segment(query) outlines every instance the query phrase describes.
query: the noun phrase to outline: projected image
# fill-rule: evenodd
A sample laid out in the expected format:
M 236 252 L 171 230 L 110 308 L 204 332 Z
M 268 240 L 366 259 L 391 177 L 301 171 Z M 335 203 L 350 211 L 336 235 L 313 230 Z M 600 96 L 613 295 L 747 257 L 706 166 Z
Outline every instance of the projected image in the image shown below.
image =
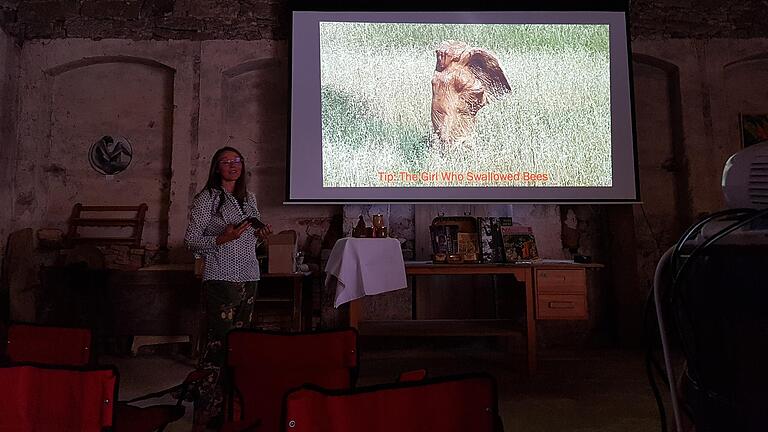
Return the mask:
M 511 187 L 611 187 L 611 129 L 608 25 L 562 24 L 432 24 L 320 22 L 323 187 Z
M 432 79 L 432 99 L 431 114 L 433 131 L 444 146 L 450 146 L 454 143 L 464 141 L 471 136 L 477 112 L 490 101 L 510 91 L 510 87 L 497 59 L 490 53 L 482 49 L 470 47 L 463 42 L 449 41 L 441 44 L 436 51 L 437 62 Z

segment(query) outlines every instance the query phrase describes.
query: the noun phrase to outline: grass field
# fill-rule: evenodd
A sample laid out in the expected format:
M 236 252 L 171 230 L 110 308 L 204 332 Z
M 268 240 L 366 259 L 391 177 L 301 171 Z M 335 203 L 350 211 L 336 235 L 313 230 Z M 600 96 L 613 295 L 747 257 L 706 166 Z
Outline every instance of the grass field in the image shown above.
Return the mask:
M 320 23 L 323 187 L 450 186 L 611 186 L 609 41 L 607 25 L 507 25 L 336 23 Z M 512 89 L 505 97 L 482 108 L 478 113 L 475 131 L 464 143 L 444 149 L 432 134 L 430 111 L 432 94 L 430 81 L 435 67 L 435 49 L 443 40 L 455 40 L 488 50 L 497 57 Z M 468 179 L 468 173 L 547 173 L 548 181 L 500 180 L 492 178 Z M 446 179 L 444 173 L 463 174 L 464 179 Z M 401 172 L 415 173 L 417 177 L 401 176 Z

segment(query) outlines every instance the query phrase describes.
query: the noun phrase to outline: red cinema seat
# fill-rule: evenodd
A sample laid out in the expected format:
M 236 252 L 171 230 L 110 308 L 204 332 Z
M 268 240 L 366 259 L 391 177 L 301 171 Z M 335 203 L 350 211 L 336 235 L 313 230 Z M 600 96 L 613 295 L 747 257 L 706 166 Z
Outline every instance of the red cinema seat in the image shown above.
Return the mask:
M 92 337 L 90 329 L 80 328 L 54 327 L 37 325 L 13 323 L 8 327 L 6 354 L 9 361 L 15 363 L 36 363 L 52 365 L 85 366 L 91 362 L 91 353 Z
M 8 327 L 6 323 L 0 320 L 0 364 L 8 363 L 7 354 L 7 337 Z
M 422 432 L 426 431 L 443 432 L 498 432 L 503 430 L 498 413 L 496 386 L 492 377 L 483 374 L 450 377 L 361 388 L 349 391 L 335 391 L 309 385 L 289 392 L 285 397 L 284 403 L 283 432 Z
M 91 362 L 91 344 L 92 338 L 90 329 L 55 327 L 15 323 L 8 328 L 6 361 L 11 365 L 34 365 L 49 368 L 41 370 L 54 370 L 67 371 L 66 367 L 85 366 Z M 143 432 L 162 431 L 167 424 L 182 418 L 186 410 L 182 403 L 190 385 L 208 375 L 209 371 L 192 371 L 182 383 L 174 387 L 139 397 L 129 401 L 115 403 L 115 397 L 109 398 L 110 406 L 114 405 L 114 431 L 119 432 Z M 175 404 L 157 405 L 141 407 L 129 404 L 145 400 L 160 397 L 173 392 L 181 394 Z M 72 378 L 61 377 L 62 387 L 70 386 Z M 63 404 L 53 399 L 49 402 L 57 409 Z M 19 386 L 25 383 L 32 385 L 38 381 L 18 381 Z M 46 431 L 50 429 L 22 429 L 13 430 Z M 74 369 L 75 372 L 82 372 L 86 369 Z M 8 432 L 1 427 L 0 432 Z M 0 392 L 5 390 L 0 385 Z
M 284 394 L 289 390 L 307 383 L 335 389 L 350 389 L 354 384 L 358 367 L 357 334 L 355 329 L 301 333 L 280 333 L 241 329 L 237 329 L 228 333 L 226 344 L 227 348 L 226 372 L 231 388 L 227 422 L 224 430 L 246 430 L 257 423 L 259 432 L 280 432 L 281 405 Z
M 112 368 L 107 368 L 87 370 L 78 368 L 60 368 L 25 365 L 0 367 L 0 432 L 27 432 L 46 431 L 69 432 L 98 432 L 112 427 L 118 379 L 116 371 Z

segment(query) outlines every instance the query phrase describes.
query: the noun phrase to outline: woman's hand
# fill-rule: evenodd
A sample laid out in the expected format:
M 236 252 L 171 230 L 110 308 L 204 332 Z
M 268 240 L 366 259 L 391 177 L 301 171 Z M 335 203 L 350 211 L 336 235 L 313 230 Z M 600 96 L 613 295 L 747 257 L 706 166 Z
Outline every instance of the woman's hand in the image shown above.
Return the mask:
M 249 227 L 250 223 L 246 220 L 238 225 L 228 224 L 225 229 L 223 233 L 216 237 L 216 244 L 219 245 L 232 241 L 239 238 L 245 230 Z
M 264 227 L 260 228 L 255 231 L 256 236 L 261 240 L 266 240 L 268 236 L 272 234 L 272 228 L 271 224 L 266 224 Z

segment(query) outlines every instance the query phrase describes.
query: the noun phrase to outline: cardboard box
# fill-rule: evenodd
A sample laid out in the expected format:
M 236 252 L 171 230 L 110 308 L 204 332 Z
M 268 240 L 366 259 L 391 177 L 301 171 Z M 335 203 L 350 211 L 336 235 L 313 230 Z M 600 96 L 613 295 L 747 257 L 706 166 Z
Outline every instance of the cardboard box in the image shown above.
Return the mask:
M 268 239 L 268 273 L 294 273 L 296 270 L 297 236 L 295 231 L 285 231 L 280 233 L 271 235 Z

